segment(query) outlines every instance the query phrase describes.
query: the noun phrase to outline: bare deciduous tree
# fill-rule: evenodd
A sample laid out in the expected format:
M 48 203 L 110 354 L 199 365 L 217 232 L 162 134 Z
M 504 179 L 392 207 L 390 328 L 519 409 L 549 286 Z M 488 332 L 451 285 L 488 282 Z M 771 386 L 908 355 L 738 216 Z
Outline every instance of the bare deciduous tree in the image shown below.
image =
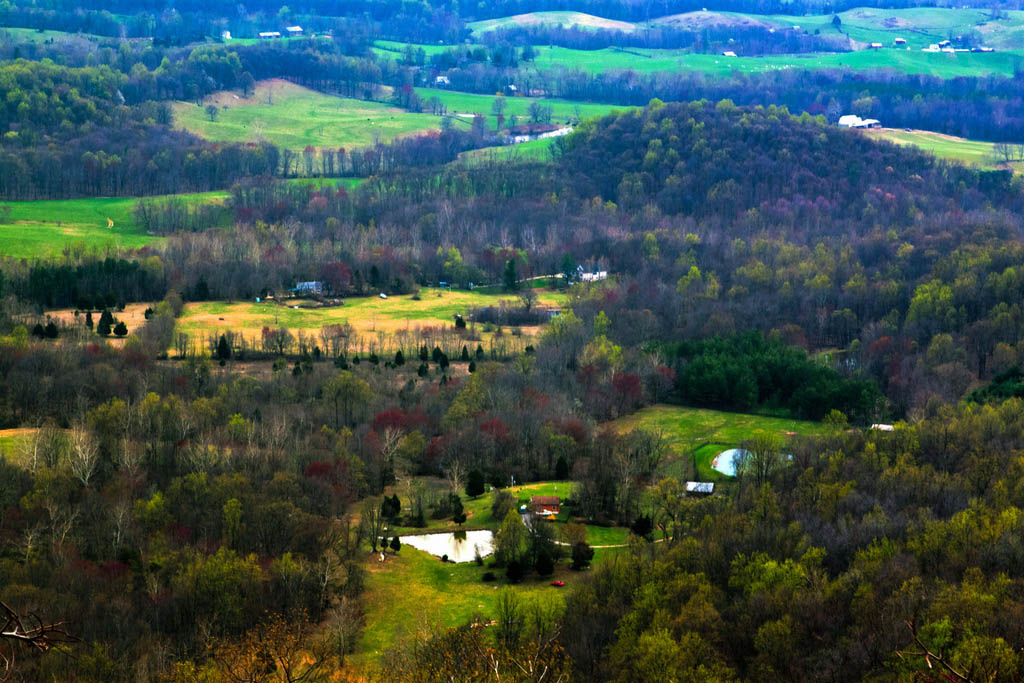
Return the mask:
M 83 487 L 88 487 L 90 481 L 95 472 L 99 459 L 99 445 L 92 433 L 85 426 L 77 425 L 71 429 L 71 448 L 69 462 L 72 473 L 82 483 Z

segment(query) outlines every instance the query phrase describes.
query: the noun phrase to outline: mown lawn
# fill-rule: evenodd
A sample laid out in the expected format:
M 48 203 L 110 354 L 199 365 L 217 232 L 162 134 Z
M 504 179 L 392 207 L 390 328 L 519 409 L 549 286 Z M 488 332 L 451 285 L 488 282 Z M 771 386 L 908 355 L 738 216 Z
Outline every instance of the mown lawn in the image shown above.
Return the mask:
M 201 105 L 191 102 L 176 102 L 173 107 L 175 126 L 210 140 L 229 142 L 255 142 L 262 139 L 281 147 L 300 152 L 308 146 L 316 148 L 361 147 L 372 145 L 377 140 L 387 142 L 398 137 L 440 128 L 440 118 L 432 115 L 412 113 L 381 103 L 326 95 L 283 80 L 260 81 L 250 98 L 243 98 L 240 93 L 226 92 L 215 93 L 206 98 Z M 211 121 L 206 111 L 208 103 L 220 107 L 215 121 Z
M 712 481 L 730 479 L 710 467 L 711 460 L 722 451 L 736 447 L 760 431 L 773 432 L 782 436 L 811 435 L 825 432 L 821 423 L 807 421 L 660 404 L 648 407 L 610 424 L 621 433 L 638 428 L 652 430 L 662 434 L 672 454 L 663 465 L 667 475 L 688 472 L 687 461 L 696 454 L 698 479 Z

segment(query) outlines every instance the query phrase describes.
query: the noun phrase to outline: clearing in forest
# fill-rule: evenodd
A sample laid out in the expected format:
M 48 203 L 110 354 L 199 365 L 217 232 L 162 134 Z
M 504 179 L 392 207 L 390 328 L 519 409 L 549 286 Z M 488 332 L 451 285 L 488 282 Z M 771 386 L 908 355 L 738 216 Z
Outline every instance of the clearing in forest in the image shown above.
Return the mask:
M 417 328 L 453 326 L 455 314 L 467 314 L 471 308 L 497 305 L 503 300 L 516 300 L 516 293 L 492 294 L 435 288 L 422 288 L 417 299 L 411 294 L 389 296 L 386 300 L 375 296 L 346 298 L 341 306 L 310 308 L 311 302 L 298 300 L 286 304 L 274 302 L 200 302 L 187 304 L 176 329 L 191 335 L 198 341 L 209 334 L 230 331 L 244 335 L 247 339 L 259 336 L 264 328 L 285 328 L 292 332 L 317 333 L 323 326 L 349 323 L 355 333 L 372 342 L 378 334 L 390 336 L 405 330 L 413 333 Z M 536 305 L 559 307 L 567 300 L 564 293 L 538 289 Z M 524 327 L 520 330 L 526 337 L 536 333 L 536 328 Z M 484 327 L 478 324 L 477 329 L 483 333 Z
M 263 140 L 299 153 L 309 145 L 315 148 L 364 147 L 379 141 L 388 142 L 398 137 L 439 129 L 441 119 L 430 114 L 413 113 L 378 102 L 332 96 L 308 89 L 285 80 L 273 79 L 258 82 L 252 94 L 246 98 L 240 92 L 224 91 L 212 94 L 199 105 L 188 102 L 176 102 L 173 106 L 175 127 L 186 130 L 209 140 L 227 142 L 258 142 Z M 218 107 L 213 121 L 207 110 L 209 104 Z
M 621 434 L 641 427 L 661 434 L 671 452 L 663 466 L 666 474 L 689 472 L 691 459 L 695 454 L 698 480 L 715 481 L 729 478 L 711 469 L 711 462 L 720 452 L 736 447 L 759 432 L 770 432 L 785 436 L 821 434 L 825 428 L 819 423 L 809 421 L 661 404 L 647 407 L 631 415 L 615 420 L 610 424 Z
M 403 638 L 438 627 L 459 626 L 474 616 L 494 619 L 496 597 L 507 584 L 503 569 L 491 567 L 489 557 L 481 567 L 474 562 L 442 563 L 440 559 L 408 545 L 404 545 L 398 554 L 389 553 L 384 563 L 379 562 L 379 556 L 368 553 L 364 566 L 367 571 L 363 603 L 366 625 L 359 638 L 353 659 L 358 668 L 368 671 L 375 669 L 388 648 L 397 645 Z M 570 585 L 587 574 L 569 570 L 567 557 L 558 562 L 554 575 L 543 578 L 532 573 L 512 589 L 525 602 L 539 600 L 560 605 L 563 598 L 562 591 L 550 585 L 552 580 L 559 579 Z M 593 562 L 596 566 L 622 551 L 630 536 L 627 528 L 587 525 L 587 540 L 595 550 Z M 476 498 L 461 497 L 468 516 L 464 529 L 498 529 L 500 522 L 491 516 L 492 490 Z M 571 496 L 572 481 L 532 483 L 507 489 L 523 504 L 535 495 L 557 495 L 565 499 Z M 421 529 L 395 528 L 390 535 L 400 535 L 457 531 L 458 527 L 448 520 L 428 520 L 428 527 Z M 440 479 L 420 478 L 420 483 L 438 491 L 447 491 L 446 485 Z M 562 515 L 552 524 L 560 540 L 565 520 Z M 496 580 L 484 583 L 483 576 L 487 571 L 495 574 Z M 403 505 L 408 506 L 409 500 L 403 499 Z M 600 548 L 607 545 L 618 547 Z

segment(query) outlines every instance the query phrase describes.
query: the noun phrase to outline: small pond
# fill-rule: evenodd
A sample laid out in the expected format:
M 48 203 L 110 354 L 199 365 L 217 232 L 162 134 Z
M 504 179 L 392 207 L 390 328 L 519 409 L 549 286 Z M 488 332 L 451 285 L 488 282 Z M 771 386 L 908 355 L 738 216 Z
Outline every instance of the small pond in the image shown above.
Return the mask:
M 408 545 L 427 552 L 438 557 L 447 555 L 449 560 L 456 562 L 466 562 L 473 561 L 478 550 L 481 557 L 485 557 L 493 553 L 493 532 L 489 530 L 477 530 L 473 531 L 457 531 L 449 533 L 439 533 L 419 535 L 401 536 L 400 540 L 403 545 Z
M 747 451 L 743 449 L 738 449 L 734 448 L 721 452 L 712 462 L 712 468 L 719 472 L 728 476 L 736 476 L 736 460 L 737 460 L 747 455 Z
M 743 449 L 734 448 L 724 451 L 714 458 L 711 465 L 713 469 L 728 476 L 736 476 L 736 468 L 738 461 L 750 453 Z M 793 455 L 785 453 L 782 457 L 791 460 Z

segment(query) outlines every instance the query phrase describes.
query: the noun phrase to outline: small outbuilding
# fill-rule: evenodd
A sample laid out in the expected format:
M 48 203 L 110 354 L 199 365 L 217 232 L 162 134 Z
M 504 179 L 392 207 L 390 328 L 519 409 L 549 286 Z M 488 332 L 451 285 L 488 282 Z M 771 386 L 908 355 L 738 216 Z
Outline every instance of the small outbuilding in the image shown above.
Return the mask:
M 688 481 L 686 484 L 686 492 L 690 495 L 709 495 L 713 494 L 714 487 L 714 483 L 710 482 L 702 482 Z
M 737 54 L 733 51 L 723 51 L 722 56 L 729 57 L 737 57 Z
M 895 38 L 894 40 L 894 44 L 897 45 L 906 45 L 907 41 L 903 38 Z
M 262 32 L 258 33 L 258 38 L 262 40 L 280 38 L 281 36 L 280 32 L 276 31 L 270 32 Z
M 324 291 L 324 283 L 320 281 L 308 281 L 297 283 L 292 292 L 299 295 L 321 295 Z
M 303 34 L 303 28 L 300 26 L 290 26 L 285 28 L 288 35 L 293 37 L 295 36 L 299 36 Z

